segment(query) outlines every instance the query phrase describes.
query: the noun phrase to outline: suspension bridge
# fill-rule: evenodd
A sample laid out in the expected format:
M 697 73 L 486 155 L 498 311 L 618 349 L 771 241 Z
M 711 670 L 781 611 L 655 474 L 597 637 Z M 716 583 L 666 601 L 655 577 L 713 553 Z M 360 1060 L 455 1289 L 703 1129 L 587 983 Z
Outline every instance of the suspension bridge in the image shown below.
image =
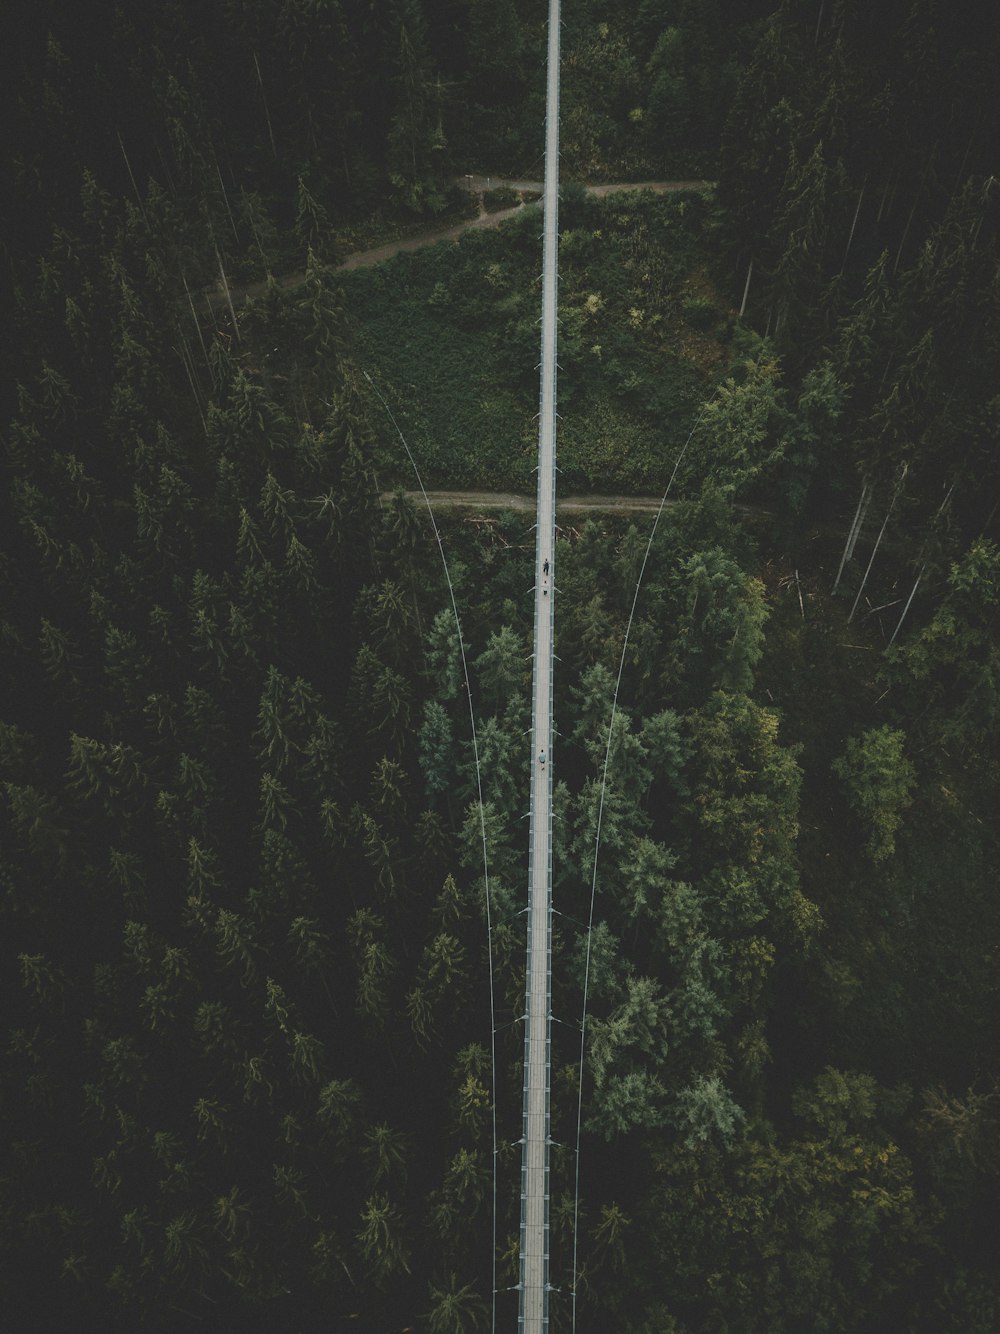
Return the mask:
M 549 1269 L 552 875 L 551 844 L 552 816 L 552 680 L 553 666 L 557 363 L 560 17 L 560 0 L 550 0 L 548 25 L 541 341 L 534 607 L 534 638 L 532 698 L 527 951 L 519 1265 L 519 1330 L 526 1334 L 544 1334 L 548 1330 L 550 1282 Z
M 526 979 L 522 1112 L 518 1301 L 518 1334 L 548 1334 L 550 1299 L 550 1210 L 552 963 L 552 757 L 554 730 L 552 717 L 554 645 L 557 392 L 560 0 L 549 0 L 543 213 L 543 253 L 533 638 Z M 571 1307 L 571 1330 L 577 1328 L 578 1234 L 583 1081 L 592 938 L 603 811 L 620 686 L 640 588 L 659 523 L 682 460 L 694 436 L 697 420 L 681 449 L 653 521 L 629 613 L 613 697 L 601 783 L 588 916 L 581 1021 L 575 1149 Z M 482 785 L 474 707 L 470 690 L 468 704 L 478 790 L 485 890 L 490 990 L 493 1172 L 491 1331 L 497 1331 L 497 1077 L 493 955 L 493 921 Z M 437 541 L 457 627 L 465 681 L 470 680 L 459 610 L 431 497 L 424 486 L 417 463 L 385 399 L 365 372 L 372 389 L 388 414 L 413 469 Z

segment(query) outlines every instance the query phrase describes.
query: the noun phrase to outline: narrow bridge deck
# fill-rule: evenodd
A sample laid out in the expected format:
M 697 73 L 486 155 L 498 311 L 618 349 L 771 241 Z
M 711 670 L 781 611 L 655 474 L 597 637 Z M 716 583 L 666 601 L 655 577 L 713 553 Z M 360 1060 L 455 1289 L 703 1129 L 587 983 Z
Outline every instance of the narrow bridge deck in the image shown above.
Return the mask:
M 551 894 L 552 694 L 554 580 L 558 247 L 560 2 L 550 0 L 543 216 L 544 226 L 542 319 L 535 584 L 528 904 L 526 1021 L 525 1030 L 519 1296 L 519 1330 L 527 1334 L 544 1334 L 549 1324 L 549 1164 L 551 1065 Z

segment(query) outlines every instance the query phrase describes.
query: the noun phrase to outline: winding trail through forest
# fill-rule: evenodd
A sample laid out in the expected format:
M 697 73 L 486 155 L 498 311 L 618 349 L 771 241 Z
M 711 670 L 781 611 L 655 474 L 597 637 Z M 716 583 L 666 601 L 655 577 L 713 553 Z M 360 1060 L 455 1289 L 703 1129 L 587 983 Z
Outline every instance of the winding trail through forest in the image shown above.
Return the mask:
M 444 227 L 426 229 L 376 246 L 348 254 L 337 267 L 342 270 L 351 270 L 381 263 L 402 252 L 415 251 L 441 241 L 458 239 L 465 231 L 494 228 L 528 208 L 537 206 L 538 201 L 522 202 L 512 207 L 489 212 L 481 204 L 478 216 Z M 586 185 L 585 190 L 597 197 L 629 191 L 644 190 L 660 194 L 708 188 L 714 183 L 702 180 L 623 182 Z M 230 297 L 235 304 L 267 291 L 267 279 L 243 285 L 230 286 L 228 296 L 221 283 L 202 294 L 203 305 L 210 309 L 227 308 Z M 489 188 L 507 187 L 519 192 L 542 194 L 543 182 L 469 175 L 457 178 L 455 182 L 478 194 Z M 301 285 L 305 278 L 303 270 L 275 277 L 278 287 L 288 289 Z
M 478 513 L 509 510 L 524 513 L 535 513 L 537 502 L 533 497 L 518 493 L 471 490 L 430 490 L 426 492 L 404 490 L 403 495 L 416 504 L 426 498 L 436 509 L 463 509 Z M 557 497 L 555 502 L 556 514 L 621 513 L 656 513 L 661 509 L 662 495 L 591 494 Z M 774 518 L 774 511 L 758 505 L 735 504 L 733 508 L 746 518 L 765 521 Z M 383 504 L 391 502 L 396 492 L 386 491 L 380 496 Z M 663 507 L 669 509 L 682 502 L 668 499 Z
M 442 508 L 467 509 L 475 512 L 512 510 L 516 512 L 535 513 L 537 503 L 536 498 L 523 494 L 469 490 L 428 490 L 425 495 L 436 510 Z M 650 496 L 607 495 L 580 495 L 557 498 L 555 503 L 557 511 L 584 513 L 595 511 L 656 513 L 660 505 L 660 497 Z M 417 491 L 403 491 L 404 496 L 415 503 L 423 500 L 424 493 Z M 396 492 L 382 492 L 382 503 L 390 502 Z

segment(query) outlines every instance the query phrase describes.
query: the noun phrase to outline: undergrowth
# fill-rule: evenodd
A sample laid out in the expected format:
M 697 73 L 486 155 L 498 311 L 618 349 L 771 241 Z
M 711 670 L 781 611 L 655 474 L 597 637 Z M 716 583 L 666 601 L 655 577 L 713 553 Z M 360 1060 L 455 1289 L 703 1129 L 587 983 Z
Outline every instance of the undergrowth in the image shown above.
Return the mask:
M 716 220 L 711 196 L 693 191 L 664 196 L 640 191 L 597 200 L 567 186 L 560 211 L 559 458 L 562 488 L 656 489 L 663 485 L 697 409 L 740 354 L 742 335 L 704 272 L 703 260 Z M 381 266 L 342 274 L 346 306 L 352 314 L 363 362 L 386 394 L 428 482 L 439 485 L 532 491 L 536 451 L 541 247 L 539 210 L 531 208 L 494 230 L 471 230 L 457 239 L 396 256 Z M 405 481 L 388 453 L 381 463 L 385 481 Z

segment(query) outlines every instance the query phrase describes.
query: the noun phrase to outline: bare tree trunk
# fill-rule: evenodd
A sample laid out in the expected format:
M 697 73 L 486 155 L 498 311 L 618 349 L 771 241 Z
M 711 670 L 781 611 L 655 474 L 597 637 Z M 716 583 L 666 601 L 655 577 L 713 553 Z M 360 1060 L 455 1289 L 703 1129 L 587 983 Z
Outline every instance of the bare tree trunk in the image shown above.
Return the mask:
M 892 513 L 900 490 L 908 470 L 908 465 L 904 465 L 901 477 L 894 490 L 888 511 L 884 520 L 874 547 L 867 567 L 846 624 L 852 621 L 862 594 L 867 583 L 869 575 Z
M 887 647 L 892 647 L 905 619 L 922 578 L 926 565 L 926 561 L 921 567 L 918 573 L 915 581 L 891 638 Z
M 230 205 L 227 190 L 225 186 L 216 150 L 213 142 L 211 146 L 217 173 L 225 205 L 232 229 L 238 247 L 240 242 L 240 237 Z
M 865 190 L 865 186 L 863 183 L 861 189 L 852 222 L 844 257 L 841 268 L 840 273 L 843 274 L 845 269 L 850 250 L 853 240 L 863 198 Z
M 196 328 L 199 341 L 206 364 L 211 375 L 211 363 L 209 359 L 200 324 L 194 304 L 193 299 L 184 274 L 182 270 L 181 275 L 185 291 L 187 295 L 192 317 Z
M 894 359 L 894 353 L 890 352 L 879 383 L 879 392 L 881 392 L 887 380 L 888 374 Z
M 176 327 L 180 344 L 180 352 L 188 372 L 188 376 L 191 381 L 196 400 L 200 406 L 202 399 L 202 393 L 197 383 L 197 372 L 194 364 L 189 341 L 184 335 L 179 322 Z
M 974 250 L 978 242 L 978 239 L 985 215 L 985 198 L 983 210 L 980 214 L 972 239 L 972 249 Z M 996 178 L 991 175 L 988 179 L 984 192 L 984 197 L 986 192 L 995 184 Z
M 853 534 L 850 538 L 847 553 L 847 560 L 849 561 L 853 559 L 855 547 L 864 525 L 874 492 L 869 491 Z
M 1000 505 L 1000 500 L 996 500 L 979 534 L 980 539 L 984 535 L 991 525 Z
M 253 52 L 253 57 L 259 85 L 272 152 L 274 159 L 277 160 L 277 155 L 275 141 L 265 92 L 260 68 L 257 53 Z
M 977 115 L 977 119 L 970 136 L 955 183 L 954 189 L 957 189 L 963 179 L 966 165 L 977 133 L 981 122 L 982 114 L 981 108 Z
M 140 211 L 144 219 L 148 221 L 145 211 L 141 195 L 128 158 L 120 132 L 116 131 L 123 158 L 137 199 Z
M 196 407 L 203 429 L 207 436 L 207 424 L 202 410 L 199 392 L 189 361 L 189 352 L 186 356 L 187 345 L 181 334 L 182 350 L 178 350 L 191 388 Z
M 908 235 L 919 197 L 919 190 L 910 211 L 901 239 L 892 271 L 894 276 L 898 268 L 902 254 Z
M 837 574 L 831 593 L 836 593 L 846 562 L 850 559 L 857 533 L 863 520 L 862 510 L 868 493 L 868 484 L 864 483 L 857 508 L 848 533 Z
M 921 564 L 915 581 L 892 636 L 889 641 L 888 648 L 893 645 L 909 609 L 927 566 L 927 561 L 923 560 Z M 956 484 L 952 482 L 947 491 L 945 496 L 931 522 L 931 527 L 937 521 L 947 506 Z M 926 539 L 919 555 L 922 557 L 927 545 Z
M 753 259 L 751 258 L 748 269 L 744 291 L 738 318 L 743 318 L 745 312 L 752 274 L 753 268 Z
M 895 187 L 891 174 L 884 187 L 880 204 L 876 219 L 876 223 L 881 223 L 890 194 L 890 186 L 893 200 L 895 193 Z M 889 210 L 891 213 L 892 200 L 889 200 Z
M 161 163 L 170 193 L 176 198 L 177 192 L 170 171 L 168 162 L 163 153 L 158 140 L 156 146 L 157 155 Z
M 252 207 L 247 206 L 245 210 L 248 221 L 259 253 L 264 266 L 266 276 L 271 277 L 271 271 L 268 258 L 264 251 Z M 246 204 L 246 196 L 244 193 L 244 201 Z
M 825 7 L 825 0 L 820 0 L 819 10 L 814 37 L 814 46 L 818 44 L 818 39 Z
M 215 252 L 218 263 L 221 278 L 231 316 L 233 323 L 235 337 L 237 342 L 241 342 L 239 329 L 231 292 L 227 277 L 224 268 L 222 258 L 216 244 Z

